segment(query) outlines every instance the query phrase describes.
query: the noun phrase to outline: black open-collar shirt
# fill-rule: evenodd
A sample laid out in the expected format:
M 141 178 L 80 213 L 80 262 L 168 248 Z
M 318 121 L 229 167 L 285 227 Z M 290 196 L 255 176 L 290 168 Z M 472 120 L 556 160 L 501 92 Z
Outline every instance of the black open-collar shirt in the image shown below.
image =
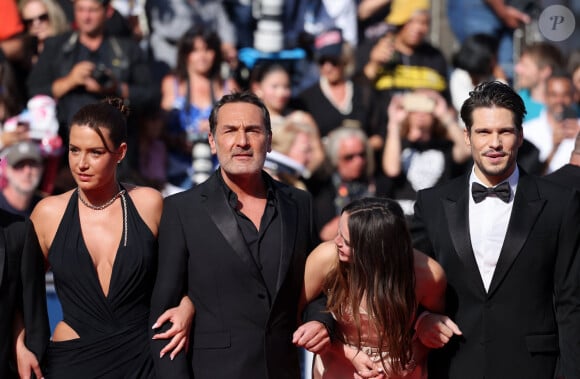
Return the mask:
M 261 220 L 259 229 L 257 229 L 253 223 L 240 209 L 237 194 L 228 187 L 223 179 L 221 172 L 218 172 L 221 184 L 230 206 L 234 212 L 238 226 L 255 263 L 259 268 L 268 290 L 270 299 L 275 292 L 278 278 L 281 252 L 282 223 L 278 207 L 279 205 L 273 185 L 270 179 L 263 173 L 263 179 L 266 186 L 267 202 Z

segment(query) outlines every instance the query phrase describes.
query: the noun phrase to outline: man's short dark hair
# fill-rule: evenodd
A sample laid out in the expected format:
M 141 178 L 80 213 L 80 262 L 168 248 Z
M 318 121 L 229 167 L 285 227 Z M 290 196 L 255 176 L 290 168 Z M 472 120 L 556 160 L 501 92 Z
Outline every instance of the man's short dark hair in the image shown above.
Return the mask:
M 270 116 L 268 110 L 260 98 L 250 91 L 245 91 L 241 92 L 236 92 L 229 94 L 223 96 L 214 106 L 209 117 L 210 129 L 211 133 L 215 134 L 217 126 L 217 118 L 219 110 L 226 104 L 233 103 L 247 103 L 252 104 L 260 108 L 262 112 L 264 124 L 266 129 L 270 134 L 272 134 Z
M 469 93 L 469 97 L 462 105 L 460 113 L 461 117 L 465 124 L 468 131 L 470 131 L 473 124 L 473 111 L 477 108 L 490 108 L 494 107 L 505 108 L 511 111 L 513 116 L 513 121 L 518 130 L 522 130 L 523 120 L 527 112 L 522 98 L 508 85 L 498 81 L 484 82 L 478 85 Z

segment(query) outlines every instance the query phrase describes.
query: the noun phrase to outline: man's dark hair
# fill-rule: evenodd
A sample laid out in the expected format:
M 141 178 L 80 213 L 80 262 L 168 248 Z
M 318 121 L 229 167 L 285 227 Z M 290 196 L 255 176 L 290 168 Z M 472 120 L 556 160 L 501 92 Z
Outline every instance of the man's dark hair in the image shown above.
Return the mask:
M 473 111 L 477 108 L 491 108 L 495 107 L 509 109 L 512 113 L 513 117 L 513 121 L 518 130 L 522 131 L 522 125 L 524 117 L 527 113 L 523 101 L 519 95 L 508 85 L 498 81 L 484 82 L 478 85 L 469 93 L 469 97 L 462 105 L 460 113 L 461 117 L 465 124 L 468 131 L 470 131 L 473 124 Z
M 260 98 L 250 91 L 246 91 L 242 92 L 237 92 L 230 94 L 224 95 L 214 106 L 209 117 L 210 129 L 211 133 L 215 135 L 217 124 L 217 118 L 219 111 L 225 104 L 234 103 L 247 103 L 252 104 L 261 109 L 265 127 L 268 133 L 272 134 L 270 117 L 269 112 Z

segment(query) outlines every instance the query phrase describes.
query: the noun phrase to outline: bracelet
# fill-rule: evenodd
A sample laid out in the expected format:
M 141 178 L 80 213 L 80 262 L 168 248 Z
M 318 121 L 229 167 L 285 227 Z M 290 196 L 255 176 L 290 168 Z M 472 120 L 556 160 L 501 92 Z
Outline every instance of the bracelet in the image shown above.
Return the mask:
M 414 327 L 415 331 L 416 331 L 425 317 L 431 314 L 431 312 L 424 310 L 417 318 Z

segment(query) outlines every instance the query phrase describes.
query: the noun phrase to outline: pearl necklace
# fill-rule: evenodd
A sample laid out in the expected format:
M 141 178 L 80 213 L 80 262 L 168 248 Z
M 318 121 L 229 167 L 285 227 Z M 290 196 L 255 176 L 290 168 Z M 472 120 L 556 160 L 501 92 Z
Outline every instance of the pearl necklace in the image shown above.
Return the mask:
M 125 193 L 125 189 L 120 190 L 119 192 L 114 195 L 111 199 L 104 203 L 98 206 L 93 205 L 88 202 L 82 197 L 80 192 L 80 188 L 77 188 L 78 197 L 82 204 L 89 208 L 93 210 L 99 211 L 105 209 L 114 203 L 114 201 Z

